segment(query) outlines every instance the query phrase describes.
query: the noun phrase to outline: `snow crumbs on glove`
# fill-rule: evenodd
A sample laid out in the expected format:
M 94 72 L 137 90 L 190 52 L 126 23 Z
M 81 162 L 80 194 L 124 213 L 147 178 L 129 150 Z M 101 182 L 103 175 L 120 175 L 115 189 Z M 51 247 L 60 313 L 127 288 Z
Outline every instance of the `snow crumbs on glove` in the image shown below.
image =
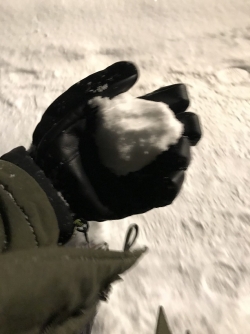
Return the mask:
M 97 118 L 97 126 L 95 136 L 96 143 L 98 147 L 100 159 L 104 165 L 117 175 L 125 175 L 139 170 L 153 161 L 164 151 L 168 150 L 170 146 L 176 144 L 181 136 L 184 130 L 182 123 L 177 120 L 173 112 L 169 109 L 167 105 L 161 102 L 149 101 L 132 97 L 129 93 L 125 93 L 119 95 L 112 99 L 99 97 L 96 97 L 89 101 L 89 104 L 94 107 L 98 107 Z

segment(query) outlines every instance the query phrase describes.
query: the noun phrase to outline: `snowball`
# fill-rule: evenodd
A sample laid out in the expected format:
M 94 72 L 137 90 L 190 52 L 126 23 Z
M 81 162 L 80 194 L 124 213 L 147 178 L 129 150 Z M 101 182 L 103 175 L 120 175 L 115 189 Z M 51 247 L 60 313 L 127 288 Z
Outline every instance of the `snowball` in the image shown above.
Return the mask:
M 156 159 L 156 157 L 164 151 L 168 150 L 169 146 L 177 143 L 183 132 L 183 124 L 177 120 L 173 112 L 169 109 L 167 105 L 161 102 L 148 101 L 132 97 L 129 93 L 125 93 L 119 95 L 112 99 L 99 97 L 95 97 L 88 103 L 94 107 L 98 107 L 97 118 L 97 126 L 95 136 L 95 140 L 98 147 L 100 159 L 104 165 L 117 175 L 125 175 L 131 172 L 138 171 Z

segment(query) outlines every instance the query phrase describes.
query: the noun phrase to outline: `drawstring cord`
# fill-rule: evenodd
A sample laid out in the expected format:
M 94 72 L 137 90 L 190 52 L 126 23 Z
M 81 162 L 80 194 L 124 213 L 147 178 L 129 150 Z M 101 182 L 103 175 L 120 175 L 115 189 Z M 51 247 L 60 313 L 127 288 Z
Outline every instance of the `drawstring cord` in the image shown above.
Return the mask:
M 136 241 L 136 240 L 138 236 L 139 230 L 139 226 L 136 224 L 132 224 L 134 225 L 129 226 L 126 237 L 123 250 L 125 251 L 129 251 Z M 133 238 L 131 237 L 133 232 L 134 232 L 134 236 Z

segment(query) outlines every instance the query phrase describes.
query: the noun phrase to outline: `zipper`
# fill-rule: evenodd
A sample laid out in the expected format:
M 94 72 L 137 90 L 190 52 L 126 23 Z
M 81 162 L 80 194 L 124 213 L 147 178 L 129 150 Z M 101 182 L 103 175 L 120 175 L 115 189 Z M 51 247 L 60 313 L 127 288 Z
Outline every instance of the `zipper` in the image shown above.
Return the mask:
M 74 225 L 75 225 L 77 231 L 83 233 L 85 237 L 86 243 L 88 248 L 95 249 L 109 250 L 109 246 L 106 242 L 100 243 L 96 245 L 92 242 L 90 242 L 88 236 L 89 224 L 86 220 L 82 218 L 79 218 L 74 221 Z
M 85 237 L 85 239 L 87 243 L 88 247 L 90 247 L 90 245 L 88 235 L 89 225 L 88 221 L 84 220 L 86 219 L 81 218 L 74 220 L 74 224 L 76 228 L 76 230 L 83 233 Z

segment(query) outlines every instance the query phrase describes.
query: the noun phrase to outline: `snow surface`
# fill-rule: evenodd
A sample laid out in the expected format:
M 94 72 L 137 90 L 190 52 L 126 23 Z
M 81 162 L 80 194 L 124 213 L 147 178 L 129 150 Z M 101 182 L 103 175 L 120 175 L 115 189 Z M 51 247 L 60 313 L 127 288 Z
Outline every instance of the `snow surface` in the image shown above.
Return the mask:
M 156 159 L 156 157 L 164 151 L 167 151 L 170 146 L 176 144 L 182 135 L 184 127 L 182 123 L 177 120 L 173 111 L 169 109 L 167 105 L 161 102 L 150 101 L 134 98 L 130 93 L 125 93 L 119 95 L 112 99 L 106 98 L 96 97 L 89 101 L 91 107 L 98 107 L 97 118 L 97 124 L 95 136 L 95 140 L 98 147 L 99 155 L 101 160 L 104 165 L 118 175 L 125 175 L 131 172 L 138 171 Z
M 178 1 L 162 0 L 128 0 L 79 1 L 51 0 L 43 1 L 13 0 L 0 2 L 1 53 L 0 126 L 0 155 L 19 145 L 30 146 L 33 130 L 46 107 L 65 89 L 82 78 L 119 60 L 130 60 L 135 62 L 140 70 L 140 80 L 130 92 L 136 97 L 167 84 L 182 82 L 187 84 L 192 101 L 190 111 L 196 112 L 202 120 L 204 135 L 197 148 L 193 148 L 193 159 L 181 194 L 170 207 L 153 210 L 145 214 L 113 222 L 95 224 L 94 232 L 109 243 L 112 249 L 121 249 L 128 225 L 135 222 L 141 227 L 137 246 L 147 245 L 150 250 L 135 268 L 124 276 L 124 282 L 116 284 L 108 304 L 102 304 L 92 333 L 127 334 L 150 334 L 154 332 L 158 305 L 163 305 L 174 334 L 180 334 L 189 328 L 192 334 L 233 334 L 250 333 L 250 161 L 249 137 L 250 133 L 250 24 L 249 20 L 250 0 L 182 0 Z

